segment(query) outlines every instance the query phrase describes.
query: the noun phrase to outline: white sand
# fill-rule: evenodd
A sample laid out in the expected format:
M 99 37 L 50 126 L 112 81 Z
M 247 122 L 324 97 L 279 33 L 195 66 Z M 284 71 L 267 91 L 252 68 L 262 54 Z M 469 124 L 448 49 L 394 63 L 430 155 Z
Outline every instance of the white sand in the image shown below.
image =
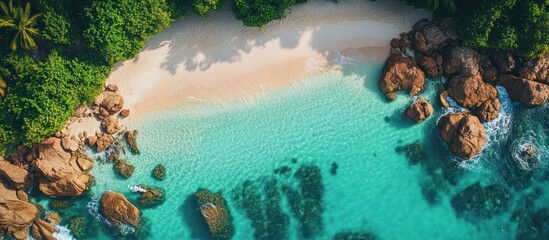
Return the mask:
M 106 82 L 117 84 L 126 101 L 125 107 L 131 110 L 131 116 L 123 121 L 123 125 L 137 119 L 145 113 L 181 105 L 188 99 L 199 99 L 205 101 L 221 101 L 229 99 L 252 98 L 271 90 L 294 83 L 307 74 L 313 74 L 311 63 L 329 62 L 337 57 L 337 50 L 343 54 L 382 62 L 389 54 L 389 41 L 403 32 L 408 32 L 416 21 L 431 17 L 431 13 L 425 10 L 413 9 L 402 2 L 390 0 L 380 0 L 373 2 L 362 0 L 344 0 L 337 4 L 323 0 L 314 1 L 295 6 L 284 20 L 272 22 L 262 29 L 244 27 L 241 21 L 235 20 L 227 5 L 223 12 L 213 12 L 207 19 L 192 15 L 176 22 L 169 28 L 150 39 L 143 50 L 133 59 L 118 64 Z M 70 127 L 75 134 L 85 130 L 92 134 L 99 125 L 95 119 L 86 118 Z M 323 69 L 334 66 L 321 65 Z

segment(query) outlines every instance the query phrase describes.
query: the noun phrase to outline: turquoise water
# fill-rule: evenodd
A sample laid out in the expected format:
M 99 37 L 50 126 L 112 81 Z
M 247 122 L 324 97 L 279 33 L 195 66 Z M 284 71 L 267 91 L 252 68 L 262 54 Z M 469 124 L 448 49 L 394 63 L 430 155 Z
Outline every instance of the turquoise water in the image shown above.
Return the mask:
M 436 100 L 436 89 L 440 87 L 442 80 L 430 80 L 422 96 L 435 105 L 436 113 L 424 123 L 415 125 L 402 118 L 403 109 L 412 102 L 412 98 L 403 94 L 390 103 L 380 93 L 378 85 L 382 64 L 367 62 L 338 71 L 331 71 L 306 79 L 295 85 L 272 92 L 255 100 L 245 100 L 222 103 L 193 102 L 178 108 L 155 113 L 140 120 L 138 124 L 141 155 L 127 155 L 128 161 L 137 167 L 131 179 L 125 180 L 115 175 L 111 164 L 97 163 L 92 172 L 97 181 L 89 195 L 80 199 L 73 212 L 67 211 L 67 215 L 88 215 L 90 198 L 99 196 L 106 190 L 119 191 L 134 201 L 139 195 L 128 190 L 131 185 L 142 184 L 164 188 L 167 198 L 165 203 L 156 208 L 141 210 L 150 228 L 145 239 L 202 239 L 207 231 L 189 200 L 190 195 L 200 188 L 220 191 L 227 200 L 236 230 L 235 239 L 254 239 L 254 229 L 250 220 L 234 198 L 236 190 L 246 181 L 251 180 L 261 187 L 269 180 L 275 179 L 279 188 L 281 212 L 288 216 L 287 235 L 291 240 L 303 238 L 296 218 L 291 214 L 288 201 L 281 189 L 283 185 L 297 186 L 298 182 L 292 177 L 274 173 L 275 169 L 287 166 L 295 172 L 300 166 L 314 164 L 320 168 L 324 191 L 319 205 L 323 207 L 321 220 L 310 238 L 326 240 L 343 231 L 359 231 L 372 233 L 383 239 L 513 239 L 522 218 L 511 220 L 512 211 L 524 205 L 524 196 L 537 192 L 526 213 L 548 206 L 547 183 L 547 153 L 541 151 L 549 146 L 548 107 L 525 109 L 507 102 L 497 126 L 487 126 L 490 138 L 489 145 L 472 163 L 456 166 L 438 136 L 436 119 L 447 110 L 442 110 Z M 477 219 L 457 216 L 450 203 L 453 196 L 478 180 L 483 185 L 498 183 L 511 193 L 509 208 L 493 217 Z M 523 143 L 535 141 L 540 153 L 540 163 L 527 170 L 518 169 L 511 152 Z M 418 141 L 426 152 L 416 164 L 398 148 Z M 166 180 L 161 182 L 151 178 L 151 171 L 157 163 L 163 163 L 167 170 Z M 104 227 L 96 238 L 113 238 Z M 338 164 L 337 174 L 330 173 L 333 162 Z

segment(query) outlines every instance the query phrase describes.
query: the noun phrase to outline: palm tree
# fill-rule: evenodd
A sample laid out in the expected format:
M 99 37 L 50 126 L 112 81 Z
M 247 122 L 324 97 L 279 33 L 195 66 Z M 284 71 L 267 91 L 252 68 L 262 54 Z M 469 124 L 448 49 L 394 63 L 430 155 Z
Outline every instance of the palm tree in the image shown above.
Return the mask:
M 10 28 L 16 31 L 15 36 L 10 45 L 10 48 L 15 51 L 19 45 L 21 48 L 29 50 L 34 49 L 36 46 L 35 42 L 33 38 L 41 35 L 35 27 L 36 21 L 41 14 L 36 14 L 31 17 L 30 10 L 31 4 L 27 2 L 25 9 L 23 9 L 20 7 L 14 7 L 11 0 L 7 6 L 4 2 L 0 2 L 0 8 L 1 12 L 0 21 L 0 28 Z
M 5 81 L 0 77 L 0 96 L 5 97 L 7 93 L 7 85 Z

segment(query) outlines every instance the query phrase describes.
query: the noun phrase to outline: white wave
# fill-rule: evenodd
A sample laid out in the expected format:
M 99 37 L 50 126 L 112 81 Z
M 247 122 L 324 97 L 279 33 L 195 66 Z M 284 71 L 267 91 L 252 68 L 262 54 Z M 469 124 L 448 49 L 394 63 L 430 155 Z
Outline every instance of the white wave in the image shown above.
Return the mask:
M 65 226 L 55 225 L 56 229 L 57 230 L 53 233 L 53 237 L 58 240 L 74 240 L 75 238 L 71 235 L 71 231 Z
M 314 58 L 310 58 L 306 60 L 305 65 L 306 70 L 314 70 L 312 71 L 321 70 L 327 70 L 331 69 L 350 65 L 354 65 L 361 62 L 365 61 L 363 54 L 355 48 L 350 48 L 346 50 L 347 54 L 342 54 L 341 52 L 336 50 L 332 50 L 329 55 L 328 59 L 318 60 Z
M 134 192 L 134 193 L 138 192 L 140 193 L 144 193 L 148 191 L 145 189 L 140 185 L 132 185 L 134 186 L 129 186 L 130 191 Z

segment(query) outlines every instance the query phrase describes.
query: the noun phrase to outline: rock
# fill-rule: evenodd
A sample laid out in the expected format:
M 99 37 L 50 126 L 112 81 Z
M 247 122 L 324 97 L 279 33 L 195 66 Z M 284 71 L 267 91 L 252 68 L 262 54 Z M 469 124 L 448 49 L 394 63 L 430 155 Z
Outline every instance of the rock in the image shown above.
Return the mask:
M 416 31 L 414 38 L 415 47 L 419 52 L 423 53 L 431 51 L 435 51 L 443 47 L 446 42 L 449 38 L 447 35 L 443 33 L 439 26 L 432 23 L 428 23 L 423 25 L 421 31 Z M 417 25 L 420 23 L 416 24 Z
M 482 69 L 482 77 L 483 79 L 487 79 L 492 80 L 492 81 L 496 79 L 497 75 L 498 72 L 496 68 L 492 66 L 488 66 L 488 67 Z
M 46 195 L 54 197 L 72 197 L 79 196 L 86 192 L 90 189 L 90 186 L 93 181 L 93 177 L 89 173 L 85 172 L 80 172 L 76 173 L 72 173 L 66 176 L 62 179 L 55 181 L 51 181 L 44 177 L 40 178 L 39 190 Z
M 402 56 L 401 55 L 400 51 L 396 48 L 391 48 L 390 53 L 390 55 L 398 56 Z
M 17 195 L 17 191 L 9 187 L 0 180 L 0 236 L 8 236 L 12 235 L 16 239 L 27 239 L 30 224 L 38 217 L 39 209 L 35 205 L 25 201 L 20 200 Z
M 70 200 L 66 199 L 52 199 L 49 204 L 48 204 L 50 208 L 56 211 L 62 211 L 71 207 L 74 206 L 74 202 Z
M 114 159 L 114 166 L 113 166 L 116 173 L 117 173 L 121 176 L 127 179 L 130 178 L 133 174 L 135 170 L 135 166 L 126 162 L 118 157 Z
M 124 104 L 124 100 L 122 96 L 119 94 L 115 92 L 109 91 L 103 91 L 94 102 L 94 104 L 107 111 L 109 115 L 112 115 L 122 110 Z M 105 117 L 102 113 L 101 116 Z
M 78 141 L 76 141 L 76 139 L 71 137 L 70 139 L 69 136 L 66 136 L 61 139 L 61 144 L 64 150 L 71 152 L 78 150 Z
M 482 81 L 481 75 L 477 75 L 465 77 L 457 75 L 451 78 L 447 86 L 448 95 L 460 105 L 474 112 L 479 117 L 481 121 L 487 122 L 497 118 L 501 104 L 498 98 L 498 93 L 496 88 Z
M 61 179 L 72 173 L 77 172 L 81 172 L 75 161 L 71 161 L 71 154 L 65 151 L 61 146 L 61 139 L 55 138 L 49 138 L 38 144 L 38 158 L 33 162 L 34 166 L 39 173 L 50 180 L 53 181 Z
M 548 101 L 549 97 L 549 85 L 529 80 L 523 78 L 519 78 L 509 74 L 499 76 L 497 83 L 502 86 L 506 89 L 509 96 L 513 101 L 517 101 L 530 106 L 540 106 L 544 104 Z
M 478 181 L 476 183 L 468 187 L 459 193 L 452 197 L 451 202 L 452 207 L 454 208 L 458 217 L 463 217 L 475 219 L 489 218 L 501 214 L 507 209 L 511 199 L 511 193 L 506 189 L 501 186 L 496 184 L 483 187 Z
M 490 58 L 492 65 L 496 68 L 498 75 L 504 74 L 512 72 L 515 68 L 516 66 L 516 62 L 514 57 L 512 53 L 505 51 L 495 51 L 490 54 Z
M 165 167 L 161 164 L 159 164 L 155 166 L 152 172 L 154 178 L 161 181 L 165 179 Z
M 105 133 L 98 138 L 96 142 L 97 148 L 96 147 L 97 152 L 101 152 L 111 146 L 111 145 L 114 141 L 114 137 Z
M 416 50 L 417 50 L 422 53 L 426 52 L 430 49 L 426 40 L 425 37 L 421 31 L 419 31 L 414 34 L 414 42 Z
M 449 106 L 449 104 L 447 100 L 448 94 L 448 93 L 446 90 L 440 93 L 442 94 L 439 95 L 439 99 L 441 104 L 443 107 L 444 108 L 448 108 Z
M 46 221 L 53 224 L 57 224 L 61 223 L 62 219 L 58 213 L 54 212 L 51 212 L 47 215 L 46 220 Z
M 91 136 L 87 138 L 87 142 L 89 147 L 92 148 L 95 146 L 97 139 L 97 137 L 93 136 Z
M 428 25 L 429 24 L 429 20 L 427 19 L 423 19 L 419 21 L 413 26 L 413 30 L 416 31 L 422 31 L 424 27 Z
M 424 90 L 425 75 L 421 69 L 415 65 L 411 59 L 402 57 L 389 57 L 383 70 L 382 78 L 380 84 L 381 91 L 390 99 L 394 99 L 397 90 L 408 90 L 411 95 L 416 95 Z
M 132 130 L 134 131 L 126 131 L 125 133 L 125 137 L 127 142 L 130 147 L 131 152 L 136 154 L 140 154 L 140 151 L 138 147 L 137 140 L 138 131 L 136 130 Z
M 195 202 L 200 208 L 200 212 L 207 224 L 212 235 L 213 239 L 231 239 L 235 232 L 235 230 L 230 213 L 225 200 L 220 193 L 214 193 L 208 190 L 204 189 L 199 189 L 194 195 Z
M 130 110 L 128 109 L 124 109 L 120 112 L 120 116 L 125 118 L 129 116 L 130 114 Z
M 433 57 L 421 55 L 417 59 L 419 67 L 424 71 L 427 77 L 435 77 L 441 74 L 439 71 L 436 61 Z
M 4 160 L 0 160 L 0 179 L 2 178 L 6 180 L 18 189 L 30 188 L 34 184 L 30 177 L 29 172 L 25 169 L 16 165 L 10 163 Z
M 399 46 L 399 39 L 395 38 L 393 38 L 390 42 L 390 46 L 393 48 L 398 48 Z
M 520 68 L 518 76 L 525 79 L 533 80 L 547 84 L 549 84 L 549 54 L 532 62 L 526 62 L 523 67 Z
M 453 18 L 448 17 L 444 17 L 441 21 L 439 25 L 440 28 L 443 33 L 448 37 L 453 40 L 457 40 L 459 36 L 458 35 L 455 29 L 455 22 Z
M 111 116 L 110 116 L 106 118 L 101 122 L 101 127 L 104 133 L 111 134 L 111 135 L 119 131 L 121 128 L 118 123 L 118 121 L 115 117 Z
M 105 109 L 103 108 L 101 108 L 97 111 L 99 111 L 99 119 L 101 120 L 109 116 L 109 112 Z
M 96 239 L 97 233 L 97 228 L 100 226 L 96 226 L 97 223 L 90 219 L 86 217 L 80 216 L 79 216 L 72 218 L 69 222 L 69 228 L 76 239 Z
M 484 128 L 477 117 L 466 113 L 453 113 L 444 116 L 439 119 L 437 126 L 441 137 L 449 146 L 452 153 L 464 159 L 470 159 L 480 151 L 484 145 L 486 140 L 486 134 Z
M 453 75 L 454 74 L 458 74 L 462 76 L 471 76 L 479 74 L 479 67 L 480 57 L 478 53 L 473 49 L 468 47 L 459 46 L 453 48 L 447 53 L 443 55 L 444 62 L 443 66 L 445 74 Z
M 428 117 L 434 112 L 433 108 L 429 102 L 423 98 L 419 97 L 418 97 L 409 107 L 406 111 L 406 116 L 414 122 L 416 123 L 420 123 L 421 122 Z
M 125 225 L 130 225 L 138 229 L 140 218 L 140 213 L 139 209 L 126 199 L 125 196 L 117 192 L 109 192 L 104 193 L 100 201 L 101 203 L 101 213 L 107 220 L 111 222 L 120 229 Z
M 107 86 L 105 90 L 108 91 L 113 92 L 117 92 L 119 88 L 118 87 L 118 86 L 114 84 L 111 84 L 107 85 Z
M 75 116 L 81 118 L 79 117 L 83 117 L 86 112 L 88 108 L 87 107 L 85 104 L 82 104 L 78 106 L 75 110 Z
M 32 235 L 34 239 L 52 240 L 56 240 L 57 239 L 53 237 L 53 233 L 57 232 L 56 231 L 56 227 L 49 223 L 41 219 L 36 219 L 32 227 Z
M 94 163 L 93 160 L 88 156 L 83 154 L 76 158 L 76 160 L 78 167 L 83 171 L 90 171 L 92 168 Z
M 164 189 L 152 187 L 141 185 L 139 187 L 147 191 L 141 193 L 141 195 L 138 199 L 138 204 L 143 207 L 148 208 L 153 208 L 164 203 L 165 199 Z

